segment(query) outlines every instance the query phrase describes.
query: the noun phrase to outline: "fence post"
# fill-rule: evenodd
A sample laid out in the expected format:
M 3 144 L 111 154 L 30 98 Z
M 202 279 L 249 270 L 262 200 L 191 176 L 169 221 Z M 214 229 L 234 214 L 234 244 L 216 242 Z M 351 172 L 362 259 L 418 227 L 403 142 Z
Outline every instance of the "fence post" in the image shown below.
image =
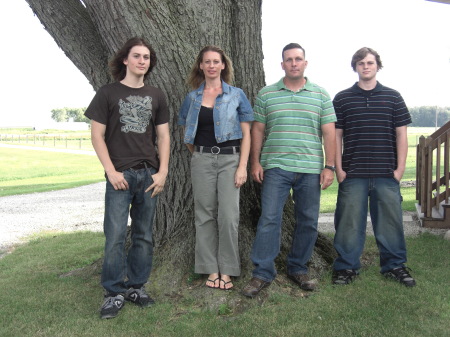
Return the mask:
M 448 204 L 450 194 L 449 187 L 449 180 L 450 176 L 449 171 L 449 154 L 450 156 L 449 149 L 450 133 L 446 132 L 445 136 L 444 155 L 444 167 L 445 187 L 445 204 Z
M 432 207 L 433 207 L 432 203 L 433 193 L 432 194 L 433 189 L 432 185 L 433 169 L 433 148 L 431 142 L 432 144 L 433 139 L 429 136 L 426 140 L 427 155 L 426 170 L 426 178 L 425 182 L 426 190 L 426 197 L 425 195 L 426 201 L 426 217 L 431 217 L 432 215 Z

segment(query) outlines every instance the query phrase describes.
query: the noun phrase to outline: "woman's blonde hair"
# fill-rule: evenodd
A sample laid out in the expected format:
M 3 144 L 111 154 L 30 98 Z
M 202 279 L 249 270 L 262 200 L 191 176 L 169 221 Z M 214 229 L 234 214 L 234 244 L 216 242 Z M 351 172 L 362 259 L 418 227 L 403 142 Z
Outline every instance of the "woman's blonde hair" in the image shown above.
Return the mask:
M 200 65 L 203 60 L 203 57 L 206 52 L 211 51 L 216 52 L 220 54 L 222 63 L 224 63 L 225 67 L 221 72 L 221 79 L 228 84 L 233 84 L 234 78 L 234 71 L 231 59 L 227 56 L 223 50 L 219 47 L 211 45 L 207 45 L 199 53 L 194 64 L 193 65 L 188 78 L 186 82 L 188 86 L 193 89 L 197 89 L 202 83 L 205 79 L 205 77 L 202 69 L 200 69 Z

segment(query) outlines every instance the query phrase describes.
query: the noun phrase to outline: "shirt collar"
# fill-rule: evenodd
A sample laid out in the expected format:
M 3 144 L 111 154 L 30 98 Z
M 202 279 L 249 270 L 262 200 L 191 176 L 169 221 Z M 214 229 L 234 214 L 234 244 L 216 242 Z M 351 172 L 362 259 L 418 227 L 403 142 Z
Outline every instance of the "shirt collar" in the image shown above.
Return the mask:
M 278 90 L 287 90 L 292 91 L 286 87 L 283 80 L 284 80 L 284 77 L 280 79 L 276 84 Z M 312 90 L 312 85 L 310 81 L 309 81 L 307 77 L 305 77 L 306 81 L 304 86 L 303 87 L 299 92 L 303 90 L 313 91 Z
M 356 93 L 362 93 L 366 91 L 368 91 L 363 89 L 358 86 L 358 82 L 356 82 L 351 88 L 352 91 Z M 378 92 L 382 90 L 383 89 L 383 85 L 379 82 L 377 81 L 376 87 L 373 90 L 372 88 L 373 92 Z
M 229 94 L 231 89 L 231 86 L 222 80 L 221 79 L 222 85 L 222 92 L 225 93 Z M 202 95 L 203 93 L 206 82 L 204 80 L 197 90 L 197 95 Z

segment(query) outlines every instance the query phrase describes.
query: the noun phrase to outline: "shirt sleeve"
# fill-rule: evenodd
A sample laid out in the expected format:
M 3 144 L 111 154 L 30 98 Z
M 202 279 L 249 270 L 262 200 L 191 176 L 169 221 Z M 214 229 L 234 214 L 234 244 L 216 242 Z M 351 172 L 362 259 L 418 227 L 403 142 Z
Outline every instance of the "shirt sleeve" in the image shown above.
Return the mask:
M 411 123 L 412 122 L 410 114 L 408 109 L 400 93 L 399 92 L 396 98 L 394 108 L 394 123 L 395 127 L 398 127 L 406 125 Z
M 342 112 L 342 110 L 340 104 L 339 94 L 337 94 L 334 99 L 333 102 L 333 104 L 337 120 L 335 126 L 335 128 L 339 129 L 343 129 L 344 127 Z
M 333 103 L 328 93 L 324 88 L 321 92 L 322 96 L 322 108 L 321 121 L 321 125 L 336 122 L 336 117 L 335 110 L 333 106 Z
M 188 110 L 189 112 L 190 103 L 191 99 L 190 98 L 187 94 L 183 102 L 179 111 L 178 118 L 178 125 L 186 125 L 186 121 Z
M 240 122 L 249 122 L 254 120 L 254 115 L 252 107 L 245 94 L 240 88 L 239 90 L 239 95 L 240 93 L 239 101 L 239 105 L 238 109 L 239 119 Z
M 255 99 L 254 112 L 254 120 L 261 123 L 266 124 L 266 119 L 267 121 L 266 115 L 265 102 L 262 98 L 262 96 L 260 92 Z
M 85 112 L 85 116 L 88 118 L 104 125 L 107 125 L 109 111 L 108 98 L 105 91 L 104 87 L 101 87 L 97 92 L 88 107 Z

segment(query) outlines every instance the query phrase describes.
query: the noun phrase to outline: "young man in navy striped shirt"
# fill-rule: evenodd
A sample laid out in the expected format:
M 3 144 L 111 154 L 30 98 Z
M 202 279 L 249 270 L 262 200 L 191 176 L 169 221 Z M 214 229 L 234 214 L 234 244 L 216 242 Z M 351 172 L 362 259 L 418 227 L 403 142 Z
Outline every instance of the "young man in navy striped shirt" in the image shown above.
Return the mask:
M 336 172 L 339 188 L 335 219 L 336 234 L 334 240 L 334 245 L 338 255 L 334 263 L 332 282 L 336 284 L 349 284 L 358 275 L 360 267 L 360 258 L 364 247 L 367 219 L 368 205 L 380 256 L 381 273 L 409 287 L 415 286 L 415 282 L 405 266 L 406 258 L 406 249 L 403 229 L 400 187 L 400 181 L 404 173 L 408 147 L 407 142 L 407 124 L 411 123 L 411 117 L 401 95 L 396 91 L 380 84 L 376 78 L 377 72 L 383 67 L 379 54 L 371 48 L 362 48 L 353 55 L 351 65 L 360 78 L 351 88 L 339 92 L 333 101 L 337 117 L 336 132 L 337 153 L 336 158 Z

